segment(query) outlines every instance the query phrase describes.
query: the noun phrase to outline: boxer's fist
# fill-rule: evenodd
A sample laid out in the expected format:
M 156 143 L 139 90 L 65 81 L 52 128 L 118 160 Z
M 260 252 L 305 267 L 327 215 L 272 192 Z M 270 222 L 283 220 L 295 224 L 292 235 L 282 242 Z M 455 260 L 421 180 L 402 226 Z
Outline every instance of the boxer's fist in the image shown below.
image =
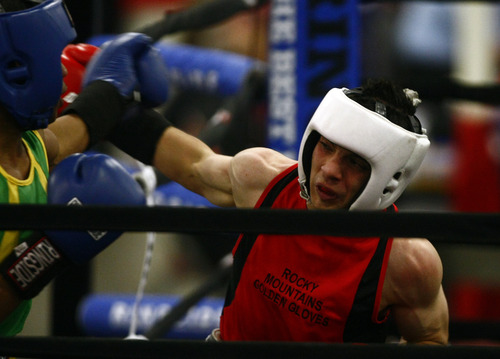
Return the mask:
M 152 46 L 152 40 L 145 35 L 136 33 L 125 33 L 103 44 L 101 52 L 92 59 L 87 68 L 83 83 L 84 87 L 94 81 L 101 80 L 109 82 L 117 88 L 121 95 L 129 98 L 135 89 L 140 92 L 142 101 L 146 107 L 156 107 L 167 100 L 167 75 L 165 65 L 157 49 Z
M 84 78 L 83 87 L 95 81 L 101 80 L 111 83 L 120 93 L 123 97 L 130 97 L 138 85 L 136 66 L 137 60 L 151 48 L 152 41 L 148 36 L 137 33 L 125 33 L 103 44 L 100 53 L 93 57 L 87 67 L 87 71 Z
M 144 191 L 137 182 L 119 162 L 109 156 L 102 154 L 91 155 L 75 154 L 67 158 L 57 165 L 50 175 L 48 186 L 48 204 L 84 205 L 114 205 L 119 206 L 146 205 L 146 199 Z M 77 264 L 86 262 L 109 245 L 122 234 L 122 232 L 94 231 L 46 231 L 52 242 L 56 245 L 70 261 Z
M 58 110 L 58 115 L 71 103 L 73 102 L 81 91 L 82 84 L 87 64 L 93 56 L 99 49 L 98 47 L 88 44 L 69 44 L 64 49 L 61 56 L 61 60 L 67 71 L 67 75 L 63 78 L 67 88 L 61 97 L 62 103 Z

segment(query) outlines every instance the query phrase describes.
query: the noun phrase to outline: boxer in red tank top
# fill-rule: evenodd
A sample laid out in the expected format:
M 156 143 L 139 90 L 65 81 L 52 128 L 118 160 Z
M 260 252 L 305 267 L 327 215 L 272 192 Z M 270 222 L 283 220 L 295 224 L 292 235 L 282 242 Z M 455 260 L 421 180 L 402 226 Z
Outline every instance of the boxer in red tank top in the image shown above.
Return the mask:
M 326 342 L 384 341 L 386 315 L 379 316 L 378 309 L 386 267 L 393 239 L 315 236 L 265 235 L 241 235 L 233 253 L 243 266 L 238 266 L 227 296 L 227 300 L 221 320 L 221 330 L 226 340 L 318 341 Z M 257 208 L 269 207 L 307 210 L 306 200 L 296 195 L 300 191 L 296 164 L 273 180 L 256 205 Z M 277 327 L 273 322 L 281 322 L 285 325 Z
M 219 330 L 215 330 L 212 339 L 229 340 L 351 342 L 382 342 L 386 340 L 385 324 L 390 317 L 403 342 L 426 344 L 446 344 L 448 340 L 448 307 L 441 283 L 443 269 L 438 253 L 428 240 L 413 238 L 360 238 L 301 235 L 241 235 L 234 249 L 233 275 L 228 289 Z M 243 208 L 273 208 L 315 210 L 368 210 L 393 211 L 395 202 L 416 174 L 430 143 L 415 114 L 419 99 L 414 91 L 400 88 L 388 81 L 372 81 L 359 88 L 351 90 L 335 88 L 328 92 L 315 112 L 304 132 L 297 161 L 268 148 L 249 148 L 231 157 L 217 154 L 199 140 L 171 126 L 164 132 L 157 147 L 153 164 L 168 177 L 220 206 Z

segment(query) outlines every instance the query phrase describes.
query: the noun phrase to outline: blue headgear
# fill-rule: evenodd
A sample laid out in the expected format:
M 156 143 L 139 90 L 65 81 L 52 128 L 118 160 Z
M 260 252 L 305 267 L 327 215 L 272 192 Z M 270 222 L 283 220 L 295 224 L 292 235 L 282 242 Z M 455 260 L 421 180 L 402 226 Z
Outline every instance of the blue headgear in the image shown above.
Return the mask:
M 71 18 L 62 0 L 41 0 L 37 5 L 25 10 L 0 14 L 0 102 L 14 118 L 23 130 L 45 128 L 53 117 L 55 108 L 61 95 L 62 85 L 61 53 L 64 47 L 76 37 L 76 32 Z

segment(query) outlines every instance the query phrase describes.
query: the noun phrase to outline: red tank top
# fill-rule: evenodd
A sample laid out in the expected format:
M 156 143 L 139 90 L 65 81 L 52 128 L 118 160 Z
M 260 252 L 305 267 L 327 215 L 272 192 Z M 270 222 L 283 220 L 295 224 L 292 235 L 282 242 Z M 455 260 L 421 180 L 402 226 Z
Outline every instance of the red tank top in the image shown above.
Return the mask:
M 233 250 L 234 259 L 233 272 L 221 318 L 221 339 L 228 340 L 326 342 L 381 342 L 385 340 L 384 326 L 387 316 L 379 320 L 377 315 L 386 268 L 393 239 L 381 238 L 360 238 L 311 235 L 242 235 L 239 238 Z M 257 203 L 256 208 L 263 207 L 295 209 L 306 209 L 306 203 L 300 195 L 296 164 L 275 178 L 268 186 Z

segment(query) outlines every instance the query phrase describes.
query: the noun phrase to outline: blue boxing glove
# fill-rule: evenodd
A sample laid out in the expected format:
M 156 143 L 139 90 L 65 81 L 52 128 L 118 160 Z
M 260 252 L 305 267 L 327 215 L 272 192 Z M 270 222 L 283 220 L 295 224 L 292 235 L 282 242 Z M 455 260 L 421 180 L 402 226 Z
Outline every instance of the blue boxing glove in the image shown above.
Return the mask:
M 145 35 L 136 33 L 126 33 L 116 37 L 104 44 L 101 50 L 94 56 L 87 66 L 82 85 L 83 89 L 77 99 L 63 111 L 63 115 L 76 114 L 84 121 L 87 126 L 89 137 L 89 147 L 106 137 L 111 131 L 122 119 L 135 90 L 144 90 L 145 102 L 148 106 L 156 106 L 166 101 L 167 95 L 166 70 L 163 61 L 152 44 L 152 40 Z
M 162 59 L 158 50 L 152 46 L 152 40 L 145 35 L 137 33 L 127 33 L 103 44 L 101 52 L 92 58 L 88 65 L 83 81 L 83 88 L 92 82 L 101 80 L 108 82 L 116 87 L 122 96 L 127 98 L 132 96 L 134 90 L 138 90 L 141 95 L 141 102 L 147 107 L 157 107 L 166 101 L 168 95 L 167 76 L 167 71 Z
M 48 185 L 48 204 L 84 205 L 112 205 L 125 206 L 146 204 L 145 193 L 139 184 L 118 161 L 104 154 L 89 155 L 81 154 L 75 154 L 67 158 L 57 165 L 51 174 Z M 79 264 L 87 261 L 105 248 L 121 235 L 120 232 L 84 231 L 46 231 L 54 244 L 74 263 Z
M 0 273 L 22 299 L 33 298 L 57 275 L 70 265 L 83 263 L 89 260 L 106 248 L 123 233 L 120 232 L 78 231 L 48 231 L 44 233 L 37 231 L 29 234 L 0 264 Z M 67 158 L 55 167 L 49 179 L 48 188 L 48 202 L 54 204 L 83 205 L 146 205 L 146 199 L 143 189 L 128 172 L 115 160 L 108 156 L 100 154 L 94 155 L 75 154 Z
M 82 85 L 84 88 L 94 81 L 102 80 L 112 84 L 119 92 L 123 97 L 130 97 L 137 86 L 136 61 L 151 49 L 152 40 L 148 36 L 138 33 L 126 33 L 118 37 L 103 44 L 101 50 L 88 64 Z

